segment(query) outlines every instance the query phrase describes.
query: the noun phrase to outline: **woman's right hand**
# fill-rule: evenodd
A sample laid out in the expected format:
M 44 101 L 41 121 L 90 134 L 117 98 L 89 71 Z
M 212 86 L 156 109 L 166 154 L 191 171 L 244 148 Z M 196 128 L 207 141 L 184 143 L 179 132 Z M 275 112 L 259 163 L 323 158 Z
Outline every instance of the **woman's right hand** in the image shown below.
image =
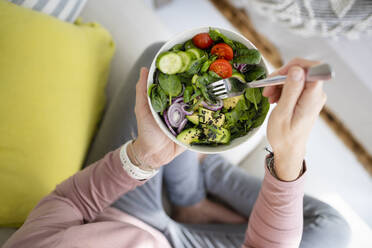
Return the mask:
M 293 181 L 298 177 L 302 168 L 303 161 L 305 154 L 307 140 L 314 123 L 318 116 L 326 101 L 326 95 L 323 90 L 323 81 L 305 83 L 305 70 L 310 67 L 320 63 L 313 61 L 298 58 L 293 60 L 276 72 L 271 75 L 288 75 L 287 79 L 284 86 L 274 86 L 264 87 L 263 95 L 269 98 L 270 103 L 277 103 L 269 118 L 267 130 L 267 136 L 274 153 L 275 172 L 279 179 L 286 181 Z

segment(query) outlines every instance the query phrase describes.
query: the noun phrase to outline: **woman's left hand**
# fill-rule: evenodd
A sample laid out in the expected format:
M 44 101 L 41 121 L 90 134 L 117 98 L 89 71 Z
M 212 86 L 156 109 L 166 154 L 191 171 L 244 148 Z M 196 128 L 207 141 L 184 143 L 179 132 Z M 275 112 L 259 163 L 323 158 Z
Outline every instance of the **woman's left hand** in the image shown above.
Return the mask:
M 165 135 L 163 131 L 159 127 L 152 115 L 147 98 L 147 88 L 148 68 L 141 68 L 139 81 L 137 82 L 136 89 L 136 99 L 135 112 L 137 121 L 138 133 L 138 137 L 134 143 L 133 147 L 139 161 L 145 165 L 154 168 L 158 168 L 170 162 L 178 155 L 184 151 L 184 148 L 178 145 Z

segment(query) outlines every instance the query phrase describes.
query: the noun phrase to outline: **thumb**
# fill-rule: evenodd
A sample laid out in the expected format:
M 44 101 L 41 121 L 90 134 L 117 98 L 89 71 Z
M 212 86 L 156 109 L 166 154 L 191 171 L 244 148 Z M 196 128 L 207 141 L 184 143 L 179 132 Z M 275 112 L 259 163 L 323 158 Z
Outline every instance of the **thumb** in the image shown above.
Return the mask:
M 289 70 L 280 98 L 278 102 L 278 106 L 277 107 L 281 109 L 281 111 L 290 115 L 293 113 L 294 109 L 299 98 L 302 92 L 304 87 L 305 79 L 304 70 L 300 67 L 296 66 L 292 66 Z
M 146 101 L 147 91 L 147 86 L 148 70 L 146 67 L 142 67 L 140 71 L 140 76 L 136 86 L 136 103 L 140 104 Z
M 136 86 L 136 104 L 135 108 L 136 112 L 143 112 L 147 107 L 147 83 L 148 73 L 148 69 L 144 67 L 142 67 L 140 71 L 140 76 Z
M 142 67 L 140 71 L 140 76 L 137 85 L 138 89 L 137 89 L 142 95 L 142 93 L 147 91 L 147 84 L 148 74 L 149 72 L 147 68 L 146 67 Z

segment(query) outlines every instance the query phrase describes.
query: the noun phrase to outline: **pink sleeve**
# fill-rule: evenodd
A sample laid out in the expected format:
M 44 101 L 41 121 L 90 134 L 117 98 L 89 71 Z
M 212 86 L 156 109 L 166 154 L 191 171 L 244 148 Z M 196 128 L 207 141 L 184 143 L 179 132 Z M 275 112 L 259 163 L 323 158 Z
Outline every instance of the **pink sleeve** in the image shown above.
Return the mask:
M 119 149 L 107 154 L 104 158 L 100 160 L 59 184 L 51 194 L 42 199 L 30 214 L 22 227 L 9 239 L 3 248 L 18 247 L 16 248 L 29 247 L 59 247 L 66 237 L 66 233 L 71 232 L 74 228 L 92 220 L 119 197 L 127 192 L 144 183 L 131 178 L 123 169 L 119 156 Z M 67 245 L 62 247 L 71 247 Z
M 243 248 L 284 248 L 299 247 L 302 235 L 303 221 L 303 213 L 304 175 L 292 182 L 284 182 L 274 178 L 265 166 L 265 174 L 260 193 L 251 214 Z

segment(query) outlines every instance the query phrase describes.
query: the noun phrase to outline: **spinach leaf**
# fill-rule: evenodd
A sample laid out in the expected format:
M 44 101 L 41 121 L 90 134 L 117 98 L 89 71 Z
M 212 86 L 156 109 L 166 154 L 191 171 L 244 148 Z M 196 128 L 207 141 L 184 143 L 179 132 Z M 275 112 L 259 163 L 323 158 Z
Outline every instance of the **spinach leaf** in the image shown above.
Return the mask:
M 203 84 L 208 85 L 211 81 L 210 77 L 209 79 L 209 74 L 207 73 L 203 73 L 202 75 L 197 78 L 196 82 L 196 86 L 199 87 L 199 84 Z
M 239 57 L 238 56 L 250 55 L 252 52 L 253 51 L 259 51 L 255 49 L 242 48 L 238 50 L 237 50 L 235 54 L 235 56 Z
M 190 101 L 195 99 L 197 97 L 203 94 L 201 93 L 200 89 L 197 89 L 196 87 L 195 92 L 191 97 Z
M 216 57 L 218 56 L 214 55 L 212 56 L 208 59 L 208 60 L 204 62 L 203 66 L 201 68 L 201 73 L 203 73 L 207 71 L 212 63 L 218 58 Z
M 152 106 L 156 112 L 160 112 L 163 113 L 167 106 L 167 97 L 165 93 L 162 89 L 162 88 L 156 85 L 157 86 L 153 86 L 151 90 L 151 102 Z
M 255 128 L 261 126 L 265 119 L 270 107 L 270 104 L 267 98 L 265 97 L 263 97 L 257 113 L 253 122 L 252 128 Z
M 208 103 L 210 103 L 214 104 L 215 102 L 215 101 L 211 95 L 209 93 L 207 86 L 204 82 L 201 82 L 197 85 L 200 90 L 202 94 L 202 95 Z
M 195 111 L 199 106 L 204 99 L 203 97 L 199 97 L 199 98 L 196 103 L 195 103 L 189 108 Z
M 261 55 L 258 50 L 254 49 L 241 49 L 237 51 L 237 54 L 233 61 L 235 62 L 233 63 L 244 64 L 257 64 L 259 63 L 261 59 Z
M 230 81 L 231 92 L 240 92 L 245 91 L 243 90 L 247 87 L 245 87 L 245 83 L 243 83 L 239 80 L 237 78 L 232 77 L 229 81 Z
M 255 105 L 255 109 L 258 110 L 258 109 L 257 105 L 261 102 L 262 96 L 261 90 L 258 88 L 247 88 L 245 94 L 246 99 Z
M 177 44 L 175 45 L 169 50 L 174 52 L 183 51 L 184 47 L 184 44 Z
M 180 80 L 183 85 L 188 86 L 190 85 L 191 87 L 191 82 L 192 76 L 188 75 L 190 74 L 185 73 L 181 73 L 176 75 L 178 76 Z
M 243 121 L 248 119 L 247 111 L 249 108 L 249 106 L 243 97 L 242 99 L 240 99 L 235 107 L 229 112 L 225 113 L 226 121 L 227 119 L 228 124 L 230 127 L 236 125 L 238 121 Z
M 210 71 L 208 72 L 209 76 L 208 78 L 210 82 L 208 83 L 211 83 L 219 80 L 222 79 L 217 73 L 213 71 Z
M 187 86 L 185 89 L 183 97 L 184 97 L 184 102 L 187 103 L 191 101 L 191 97 L 193 92 L 193 87 L 191 86 Z
M 215 82 L 221 79 L 221 77 L 216 73 L 212 71 L 207 72 L 209 73 L 204 73 L 200 76 L 197 79 L 196 83 L 198 84 L 202 83 L 206 85 L 207 85 L 211 83 Z
M 217 29 L 209 28 L 209 35 L 213 41 L 216 41 L 220 39 L 220 33 Z
M 231 133 L 231 137 L 235 138 L 243 136 L 247 134 L 250 130 L 252 126 L 253 122 L 252 120 L 256 114 L 256 110 L 254 108 L 250 108 L 250 102 L 245 100 L 244 98 L 238 101 L 238 103 L 234 109 L 227 113 L 225 113 L 226 119 L 226 123 L 225 125 L 229 128 Z
M 187 74 L 192 76 L 193 75 L 198 73 L 201 69 L 201 68 L 206 60 L 207 60 L 207 56 L 205 55 L 200 58 L 192 62 L 187 71 Z
M 246 81 L 249 82 L 256 80 L 260 78 L 265 75 L 265 70 L 262 66 L 256 65 L 249 69 L 249 71 L 244 74 L 245 76 Z
M 233 41 L 224 35 L 218 30 L 216 29 L 210 28 L 209 30 L 209 34 L 211 38 L 213 41 L 217 41 L 221 39 L 222 39 L 224 43 L 228 44 L 234 51 L 235 49 L 235 45 Z
M 160 73 L 158 78 L 159 84 L 163 91 L 169 96 L 170 102 L 172 97 L 177 96 L 181 93 L 182 89 L 182 85 L 180 80 L 178 76 L 176 75 L 170 75 L 162 73 Z
M 236 49 L 237 49 L 236 53 L 237 52 L 241 49 L 248 49 L 245 45 L 239 42 L 235 41 L 233 41 Z
M 153 88 L 157 86 L 158 85 L 154 83 L 151 85 L 150 86 L 148 90 L 148 96 L 151 97 L 152 91 Z
M 207 87 L 207 85 L 211 83 L 219 80 L 220 78 L 218 75 L 213 72 L 209 72 L 207 73 L 203 73 L 203 75 L 199 76 L 196 81 L 196 87 L 201 90 L 202 95 L 208 103 L 212 103 L 212 104 L 216 102 L 213 95 L 211 95 Z
M 185 50 L 191 49 L 192 48 L 196 48 L 196 47 L 193 43 L 191 39 L 187 41 L 186 41 L 184 45 Z

